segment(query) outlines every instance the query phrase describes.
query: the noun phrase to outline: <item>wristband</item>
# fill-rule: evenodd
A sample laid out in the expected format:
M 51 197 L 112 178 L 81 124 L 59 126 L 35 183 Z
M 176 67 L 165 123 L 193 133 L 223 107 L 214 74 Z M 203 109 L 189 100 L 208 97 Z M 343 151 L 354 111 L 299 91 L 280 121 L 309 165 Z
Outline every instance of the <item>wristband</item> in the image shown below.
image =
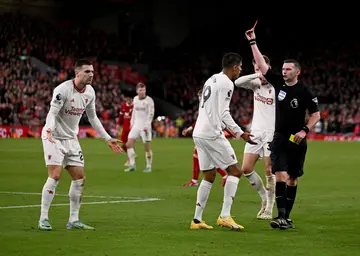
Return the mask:
M 307 135 L 310 131 L 308 127 L 306 126 L 305 126 L 301 129 L 306 132 Z
M 250 45 L 252 45 L 256 44 L 256 39 L 250 39 L 249 41 Z

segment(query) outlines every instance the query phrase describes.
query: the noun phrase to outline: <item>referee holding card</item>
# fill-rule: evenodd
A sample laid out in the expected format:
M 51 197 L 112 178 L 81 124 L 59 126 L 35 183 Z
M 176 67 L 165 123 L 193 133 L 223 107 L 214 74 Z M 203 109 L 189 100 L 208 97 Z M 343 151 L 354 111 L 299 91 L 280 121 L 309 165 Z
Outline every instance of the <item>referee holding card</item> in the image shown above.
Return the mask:
M 282 69 L 282 75 L 275 74 L 266 63 L 262 54 L 257 47 L 254 30 L 254 28 L 245 32 L 246 37 L 249 41 L 255 61 L 267 81 L 274 86 L 276 93 L 276 120 L 274 137 L 270 147 L 271 151 L 272 169 L 276 176 L 276 202 L 278 210 L 278 216 L 270 222 L 271 228 L 276 228 L 285 229 L 294 228 L 292 221 L 289 217 L 296 197 L 297 186 L 299 177 L 303 175 L 303 169 L 307 148 L 306 135 L 315 125 L 320 119 L 320 115 L 317 98 L 311 93 L 309 89 L 298 81 L 301 70 L 299 62 L 291 59 L 284 61 Z M 306 125 L 305 116 L 307 109 L 310 117 Z

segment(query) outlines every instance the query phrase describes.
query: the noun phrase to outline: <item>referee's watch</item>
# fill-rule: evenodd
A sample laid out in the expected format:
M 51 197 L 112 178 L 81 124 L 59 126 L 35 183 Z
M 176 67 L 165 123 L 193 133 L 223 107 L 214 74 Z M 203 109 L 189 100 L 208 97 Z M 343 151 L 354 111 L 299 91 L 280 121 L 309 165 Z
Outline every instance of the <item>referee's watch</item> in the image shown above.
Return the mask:
M 306 132 L 307 135 L 310 131 L 310 130 L 307 126 L 305 126 L 301 129 Z

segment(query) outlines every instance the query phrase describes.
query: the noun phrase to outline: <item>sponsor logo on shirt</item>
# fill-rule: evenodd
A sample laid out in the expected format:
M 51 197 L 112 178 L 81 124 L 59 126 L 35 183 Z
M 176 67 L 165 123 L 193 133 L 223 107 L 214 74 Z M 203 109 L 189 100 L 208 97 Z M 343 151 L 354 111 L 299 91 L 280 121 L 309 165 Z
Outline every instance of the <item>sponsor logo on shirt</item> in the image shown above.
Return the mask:
M 261 102 L 268 105 L 272 105 L 274 101 L 273 98 L 268 98 L 263 96 L 258 93 L 255 96 L 254 94 L 254 99 L 257 101 Z
M 65 114 L 76 116 L 82 116 L 82 115 L 85 110 L 85 108 L 76 108 L 72 106 L 71 105 L 71 109 L 65 109 Z

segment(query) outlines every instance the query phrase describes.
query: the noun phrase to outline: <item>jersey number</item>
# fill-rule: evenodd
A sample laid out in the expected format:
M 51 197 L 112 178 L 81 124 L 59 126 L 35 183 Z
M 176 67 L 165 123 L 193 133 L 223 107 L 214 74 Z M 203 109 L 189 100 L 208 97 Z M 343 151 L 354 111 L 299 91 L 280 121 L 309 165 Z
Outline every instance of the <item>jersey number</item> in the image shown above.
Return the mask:
M 211 87 L 209 86 L 207 86 L 204 90 L 202 97 L 203 95 L 203 101 L 202 108 L 204 108 L 204 105 L 206 101 L 210 98 L 211 94 Z

